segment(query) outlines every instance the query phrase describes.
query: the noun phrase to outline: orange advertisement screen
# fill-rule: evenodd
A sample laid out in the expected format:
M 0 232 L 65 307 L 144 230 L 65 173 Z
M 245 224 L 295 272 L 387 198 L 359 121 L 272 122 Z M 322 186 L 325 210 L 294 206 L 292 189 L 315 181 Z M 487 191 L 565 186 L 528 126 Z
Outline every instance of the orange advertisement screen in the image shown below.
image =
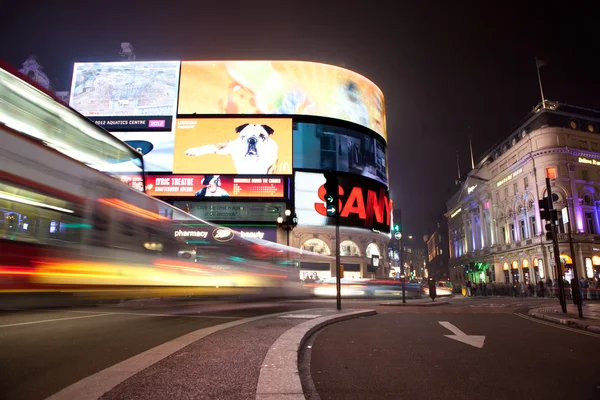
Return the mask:
M 247 177 L 216 175 L 164 175 L 160 176 L 147 176 L 146 181 L 146 194 L 158 197 L 174 196 L 205 197 L 242 197 L 249 198 L 258 197 L 263 198 L 267 197 L 278 198 L 284 197 L 284 178 L 271 176 L 267 177 Z
M 247 175 L 288 175 L 292 173 L 292 118 L 258 118 L 254 117 L 244 118 L 200 118 L 178 119 L 176 123 L 173 163 L 173 174 L 224 174 Z
M 387 140 L 384 99 L 381 90 L 371 81 L 357 73 L 340 67 L 319 63 L 295 61 L 183 61 L 181 68 L 178 114 L 259 114 L 282 115 L 308 115 L 334 118 L 356 123 L 371 129 Z

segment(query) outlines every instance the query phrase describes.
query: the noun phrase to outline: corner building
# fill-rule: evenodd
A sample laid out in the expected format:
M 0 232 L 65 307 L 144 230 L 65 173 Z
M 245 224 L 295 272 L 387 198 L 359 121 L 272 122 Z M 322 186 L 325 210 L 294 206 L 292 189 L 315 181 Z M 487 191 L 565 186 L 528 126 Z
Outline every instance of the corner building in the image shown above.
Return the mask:
M 335 227 L 325 213 L 323 195 L 324 171 L 336 171 L 339 177 L 340 213 L 340 254 L 346 277 L 388 276 L 390 263 L 387 249 L 391 219 L 392 202 L 389 195 L 387 161 L 387 137 L 383 94 L 379 88 L 365 77 L 345 69 L 321 63 L 290 61 L 175 61 L 75 63 L 70 99 L 71 106 L 142 153 L 147 174 L 144 182 L 128 174 L 126 166 L 116 162 L 110 173 L 120 176 L 122 180 L 207 221 L 238 231 L 243 236 L 267 240 L 332 257 L 330 262 L 298 264 L 300 276 L 331 277 L 335 267 Z M 190 243 L 200 245 L 214 234 L 214 227 L 207 223 L 192 231 L 178 230 L 174 234 L 190 237 Z
M 522 125 L 484 155 L 482 159 L 463 181 L 457 193 L 446 203 L 450 254 L 449 277 L 455 282 L 463 282 L 468 279 L 474 282 L 493 282 L 501 284 L 530 283 L 557 278 L 552 241 L 546 240 L 545 221 L 540 221 L 538 201 L 547 196 L 546 177 L 550 177 L 552 193 L 559 195 L 553 207 L 559 211 L 559 250 L 565 278 L 569 280 L 573 277 L 573 266 L 576 265 L 579 277 L 590 279 L 598 278 L 600 271 L 600 150 L 600 112 L 548 101 L 545 107 L 537 106 Z M 566 222 L 568 216 L 573 228 L 574 255 L 571 253 Z

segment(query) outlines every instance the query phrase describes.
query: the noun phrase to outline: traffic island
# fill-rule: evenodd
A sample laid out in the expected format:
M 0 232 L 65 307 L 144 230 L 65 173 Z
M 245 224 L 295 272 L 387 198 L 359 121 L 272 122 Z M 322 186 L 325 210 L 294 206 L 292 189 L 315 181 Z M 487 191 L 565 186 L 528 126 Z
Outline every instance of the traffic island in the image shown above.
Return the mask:
M 419 300 L 421 301 L 407 301 L 405 304 L 401 301 L 392 301 L 380 303 L 379 305 L 384 306 L 408 306 L 427 307 L 431 307 L 445 305 L 449 305 L 450 303 L 446 301 L 425 301 Z
M 562 313 L 559 309 L 545 308 L 536 308 L 538 309 L 533 309 L 528 312 L 529 316 L 540 319 L 559 324 L 566 325 L 570 327 L 586 330 L 597 333 L 600 333 L 600 320 L 593 318 L 589 318 L 579 319 L 576 315 L 568 313 Z

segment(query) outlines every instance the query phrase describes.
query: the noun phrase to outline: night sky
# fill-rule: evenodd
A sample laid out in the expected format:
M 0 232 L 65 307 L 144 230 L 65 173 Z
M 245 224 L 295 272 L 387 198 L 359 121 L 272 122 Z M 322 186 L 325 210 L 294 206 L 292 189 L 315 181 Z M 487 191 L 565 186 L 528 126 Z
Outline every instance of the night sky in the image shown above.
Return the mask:
M 506 1 L 493 6 L 479 2 L 457 8 L 458 2 L 416 2 L 338 1 L 193 1 L 107 1 L 96 2 L 63 0 L 47 1 L 10 1 L 3 5 L 0 29 L 0 58 L 17 67 L 31 54 L 36 54 L 56 90 L 69 90 L 73 63 L 85 61 L 119 61 L 120 42 L 131 42 L 140 60 L 296 59 L 342 65 L 371 79 L 384 91 L 387 113 L 389 171 L 394 208 L 402 207 L 404 231 L 420 236 L 433 230 L 447 200 L 456 189 L 456 154 L 458 150 L 463 174 L 470 168 L 469 139 L 472 135 L 476 160 L 494 143 L 513 131 L 540 100 L 535 64 L 535 56 L 547 62 L 541 71 L 546 99 L 600 110 L 600 15 L 595 9 L 571 6 L 572 2 L 518 2 L 513 5 Z

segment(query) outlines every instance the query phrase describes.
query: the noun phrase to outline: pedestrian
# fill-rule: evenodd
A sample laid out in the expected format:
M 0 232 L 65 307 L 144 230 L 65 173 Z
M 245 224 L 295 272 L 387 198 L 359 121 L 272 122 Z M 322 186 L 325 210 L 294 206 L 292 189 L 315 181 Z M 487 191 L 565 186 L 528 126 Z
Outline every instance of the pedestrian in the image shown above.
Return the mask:
M 545 297 L 544 288 L 544 283 L 541 279 L 538 283 L 538 297 Z
M 483 281 L 482 286 L 483 295 L 487 297 L 487 285 L 485 281 Z

